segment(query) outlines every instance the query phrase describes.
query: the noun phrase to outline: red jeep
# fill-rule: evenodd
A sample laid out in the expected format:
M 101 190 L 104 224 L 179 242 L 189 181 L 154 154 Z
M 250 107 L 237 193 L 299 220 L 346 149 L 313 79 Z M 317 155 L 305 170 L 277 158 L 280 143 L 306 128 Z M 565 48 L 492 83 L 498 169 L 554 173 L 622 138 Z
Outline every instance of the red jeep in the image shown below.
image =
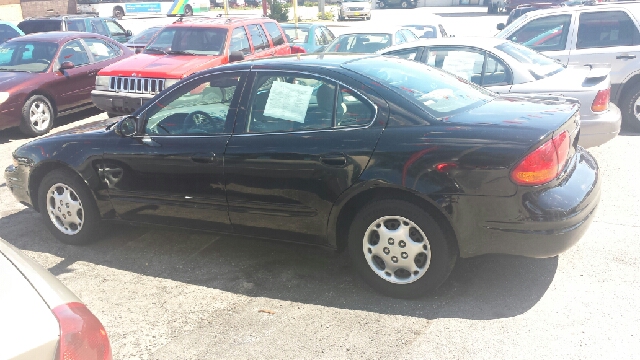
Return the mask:
M 290 54 L 290 47 L 279 25 L 273 20 L 265 18 L 192 18 L 179 20 L 158 32 L 146 47 L 142 53 L 111 65 L 101 70 L 96 78 L 96 88 L 91 93 L 93 103 L 99 108 L 107 112 L 110 117 L 129 114 L 153 96 L 183 78 L 196 72 L 238 60 Z

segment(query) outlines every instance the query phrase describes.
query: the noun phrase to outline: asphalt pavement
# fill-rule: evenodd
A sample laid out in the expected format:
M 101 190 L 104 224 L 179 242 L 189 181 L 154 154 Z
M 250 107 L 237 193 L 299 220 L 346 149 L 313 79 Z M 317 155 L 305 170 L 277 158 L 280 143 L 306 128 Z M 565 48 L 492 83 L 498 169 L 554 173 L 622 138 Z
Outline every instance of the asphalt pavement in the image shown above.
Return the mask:
M 82 299 L 104 324 L 112 343 L 114 359 L 381 358 L 414 359 L 640 359 L 639 262 L 640 216 L 640 191 L 636 183 L 640 173 L 633 153 L 640 148 L 640 137 L 624 133 L 603 146 L 591 149 L 601 168 L 602 198 L 595 220 L 580 242 L 561 256 L 545 259 L 492 255 L 459 260 L 449 280 L 431 296 L 416 300 L 396 300 L 376 294 L 358 278 L 345 255 L 311 247 L 231 236 L 155 228 L 120 225 L 105 227 L 99 241 L 87 246 L 71 246 L 58 243 L 44 228 L 40 215 L 16 202 L 2 179 L 0 183 L 0 235 L 46 267 Z M 482 7 L 449 9 L 375 10 L 372 22 L 416 22 L 424 12 L 448 13 L 447 31 L 459 36 L 476 34 L 493 35 L 496 23 L 505 20 L 505 16 L 484 16 Z M 0 131 L 0 164 L 10 165 L 12 150 L 29 141 L 15 129 Z M 54 132 L 106 118 L 104 113 L 90 111 L 62 118 Z M 154 25 L 146 20 L 143 27 Z

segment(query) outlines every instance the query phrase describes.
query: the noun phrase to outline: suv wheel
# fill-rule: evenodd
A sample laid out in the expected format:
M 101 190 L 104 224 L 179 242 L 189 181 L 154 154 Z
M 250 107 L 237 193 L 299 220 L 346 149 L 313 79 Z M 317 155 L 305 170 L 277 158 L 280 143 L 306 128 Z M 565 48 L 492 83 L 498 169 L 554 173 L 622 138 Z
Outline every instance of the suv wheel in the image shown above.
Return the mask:
M 623 123 L 628 130 L 636 132 L 640 132 L 640 83 L 636 83 L 628 90 L 622 98 L 620 104 L 622 113 Z
M 55 116 L 51 104 L 47 98 L 41 95 L 33 95 L 25 103 L 22 110 L 22 120 L 20 124 L 20 130 L 25 134 L 29 136 L 39 136 L 48 133 L 52 127 Z
M 452 249 L 439 225 L 422 209 L 408 202 L 396 200 L 383 200 L 370 203 L 361 209 L 354 219 L 349 232 L 348 245 L 350 257 L 356 270 L 368 284 L 378 291 L 389 296 L 403 298 L 414 298 L 422 296 L 435 289 L 445 281 L 455 264 L 456 252 Z
M 405 9 L 409 8 L 409 4 L 408 0 L 403 0 L 400 5 L 401 7 L 401 8 Z

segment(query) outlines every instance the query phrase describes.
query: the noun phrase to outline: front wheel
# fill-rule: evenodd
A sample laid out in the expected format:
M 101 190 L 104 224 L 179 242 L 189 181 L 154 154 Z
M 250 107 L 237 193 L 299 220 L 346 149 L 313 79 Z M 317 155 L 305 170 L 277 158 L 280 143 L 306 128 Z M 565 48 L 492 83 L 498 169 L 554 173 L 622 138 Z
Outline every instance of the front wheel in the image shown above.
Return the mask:
M 635 132 L 640 132 L 640 83 L 637 83 L 631 87 L 629 91 L 625 91 L 625 95 L 621 98 L 620 107 L 622 114 L 623 125 L 629 130 Z
M 444 282 L 452 270 L 457 255 L 438 224 L 422 209 L 408 202 L 396 200 L 381 200 L 366 205 L 356 216 L 350 228 L 348 241 L 349 253 L 356 270 L 371 287 L 388 296 L 402 298 L 414 298 L 422 296 L 434 290 Z
M 41 95 L 33 95 L 24 103 L 22 111 L 22 120 L 20 124 L 20 130 L 25 134 L 29 136 L 39 136 L 48 133 L 51 129 L 53 125 L 54 117 L 53 107 L 47 98 Z
M 40 213 L 49 231 L 61 242 L 74 245 L 86 244 L 93 239 L 99 224 L 99 213 L 91 192 L 80 176 L 70 170 L 58 169 L 47 174 L 40 185 L 38 193 L 38 201 Z

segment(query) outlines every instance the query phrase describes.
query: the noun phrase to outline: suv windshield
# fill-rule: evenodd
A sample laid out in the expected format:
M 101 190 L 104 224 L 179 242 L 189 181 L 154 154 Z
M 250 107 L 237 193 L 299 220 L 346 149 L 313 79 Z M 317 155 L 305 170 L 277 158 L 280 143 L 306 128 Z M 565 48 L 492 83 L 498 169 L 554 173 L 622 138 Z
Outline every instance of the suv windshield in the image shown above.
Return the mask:
M 431 67 L 425 64 L 392 57 L 374 57 L 354 61 L 343 65 L 343 67 L 371 78 L 397 91 L 436 118 L 441 119 L 480 106 L 493 99 L 492 93 L 453 76 L 439 69 Z
M 145 53 L 150 53 L 164 52 L 168 54 L 207 55 L 221 55 L 223 52 L 228 30 L 220 28 L 192 27 L 173 27 L 171 28 L 166 28 L 159 33 L 156 37 L 145 49 Z
M 525 66 L 533 77 L 537 80 L 553 75 L 565 69 L 563 65 L 544 55 L 525 46 L 511 42 L 505 42 L 495 47 L 499 50 L 507 54 L 515 59 Z
M 0 45 L 0 72 L 42 72 L 46 71 L 51 63 L 58 48 L 56 43 L 43 42 L 15 41 Z

